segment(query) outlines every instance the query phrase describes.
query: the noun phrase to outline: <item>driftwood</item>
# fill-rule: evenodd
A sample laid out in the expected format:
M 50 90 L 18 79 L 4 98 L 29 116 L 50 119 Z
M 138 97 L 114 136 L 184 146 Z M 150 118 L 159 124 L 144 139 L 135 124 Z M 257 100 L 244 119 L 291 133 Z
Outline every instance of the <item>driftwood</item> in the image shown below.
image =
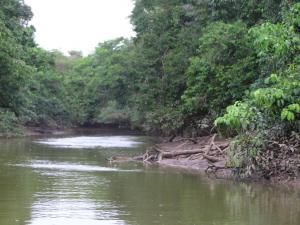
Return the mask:
M 204 149 L 197 149 L 195 150 L 191 150 L 175 151 L 167 152 L 159 151 L 161 155 L 161 159 L 166 158 L 172 158 L 182 155 L 191 155 L 205 152 L 202 150 Z
M 175 158 L 179 156 L 191 156 L 191 157 L 196 155 L 198 159 L 199 158 L 201 157 L 213 163 L 218 162 L 222 160 L 222 158 L 218 157 L 217 156 L 217 155 L 221 155 L 221 157 L 224 153 L 224 148 L 226 151 L 226 147 L 228 147 L 228 143 L 222 143 L 218 146 L 215 142 L 216 134 L 215 134 L 209 139 L 208 144 L 201 145 L 200 147 L 196 149 L 182 150 L 178 150 L 176 149 L 181 148 L 188 143 L 186 142 L 189 141 L 196 141 L 193 139 L 181 139 L 173 141 L 185 141 L 172 149 L 156 145 L 151 148 L 147 150 L 143 157 L 143 161 L 145 162 L 154 161 L 160 161 L 167 158 L 170 159 Z M 217 150 L 219 152 L 213 152 L 213 150 Z
M 174 135 L 168 140 L 174 143 L 165 143 L 153 146 L 147 149 L 147 151 L 141 156 L 131 158 L 131 160 L 136 161 L 141 161 L 145 163 L 149 163 L 158 162 L 165 159 L 174 159 L 187 158 L 184 160 L 207 160 L 210 166 L 217 167 L 217 164 L 224 162 L 225 158 L 224 154 L 227 149 L 229 145 L 227 141 L 215 141 L 217 135 L 215 134 L 207 139 L 207 137 L 203 137 L 198 139 L 187 138 L 175 139 Z M 122 158 L 115 157 L 115 161 L 119 162 Z M 126 157 L 124 161 L 130 161 Z M 179 141 L 178 145 L 174 144 Z
M 215 163 L 221 161 L 222 159 L 212 156 L 211 156 L 204 154 L 203 157 L 209 161 Z
M 145 154 L 135 157 L 113 157 L 107 160 L 111 162 L 124 162 L 137 161 L 145 163 L 145 165 L 155 163 L 161 163 L 164 165 L 173 165 L 181 167 L 198 169 L 206 172 L 208 176 L 212 175 L 217 178 L 231 173 L 238 176 L 239 168 L 230 170 L 226 165 L 226 153 L 230 148 L 228 140 L 219 139 L 216 134 L 209 136 L 194 138 L 196 139 L 178 138 L 173 136 L 168 140 L 152 147 L 148 148 Z M 289 138 L 273 139 L 267 142 L 266 150 L 259 152 L 255 160 L 255 166 L 254 164 L 247 168 L 247 173 L 257 172 L 256 176 L 265 177 L 263 178 L 277 177 L 281 180 L 291 177 L 295 177 L 299 176 L 300 155 L 300 134 L 292 134 Z M 256 171 L 256 168 L 260 168 L 261 171 Z

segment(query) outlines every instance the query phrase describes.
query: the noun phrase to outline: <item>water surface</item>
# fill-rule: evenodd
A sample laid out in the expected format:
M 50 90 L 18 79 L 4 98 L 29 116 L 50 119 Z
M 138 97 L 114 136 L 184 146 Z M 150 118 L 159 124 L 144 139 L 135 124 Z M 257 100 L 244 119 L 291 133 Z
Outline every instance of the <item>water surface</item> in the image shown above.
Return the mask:
M 135 155 L 143 151 L 152 142 L 148 138 L 139 136 L 131 136 L 127 134 L 110 135 L 103 133 L 94 135 L 82 135 L 68 137 L 34 138 L 0 140 L 0 225 L 112 225 L 116 224 L 141 225 L 263 225 L 300 225 L 300 192 L 264 185 L 239 183 L 227 181 L 212 180 L 196 175 L 174 170 L 145 166 L 136 163 L 117 165 L 111 165 L 105 160 L 113 155 Z

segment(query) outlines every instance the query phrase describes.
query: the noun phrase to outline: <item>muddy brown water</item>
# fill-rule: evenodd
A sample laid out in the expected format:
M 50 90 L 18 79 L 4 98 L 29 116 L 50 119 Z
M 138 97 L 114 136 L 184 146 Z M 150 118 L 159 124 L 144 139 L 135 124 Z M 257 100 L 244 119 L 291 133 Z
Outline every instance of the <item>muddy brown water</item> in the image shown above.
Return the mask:
M 152 142 L 150 138 L 122 133 L 116 134 L 99 132 L 95 134 L 80 134 L 71 136 L 9 139 L 0 139 L 0 225 L 112 225 L 116 224 L 141 225 L 275 225 L 300 225 L 300 192 L 268 185 L 250 184 L 220 180 L 212 180 L 196 174 L 190 174 L 179 170 L 158 168 L 154 166 L 144 166 L 136 163 L 117 165 L 111 165 L 105 159 L 114 155 L 135 155 L 144 151 Z

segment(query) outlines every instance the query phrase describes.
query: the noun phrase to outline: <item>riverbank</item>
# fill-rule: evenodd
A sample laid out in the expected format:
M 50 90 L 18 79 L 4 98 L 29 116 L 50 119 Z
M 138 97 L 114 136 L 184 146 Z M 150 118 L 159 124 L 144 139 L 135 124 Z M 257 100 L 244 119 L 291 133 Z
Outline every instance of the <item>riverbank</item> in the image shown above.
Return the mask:
M 237 168 L 231 167 L 227 165 L 228 159 L 229 144 L 230 140 L 221 138 L 216 135 L 209 136 L 201 137 L 193 139 L 186 139 L 178 138 L 171 141 L 165 140 L 146 152 L 143 159 L 148 162 L 147 157 L 149 157 L 150 161 L 155 162 L 160 166 L 167 167 L 180 168 L 186 170 L 190 170 L 205 174 L 210 177 L 218 179 L 234 179 L 275 184 L 279 184 L 297 188 L 300 188 L 300 177 L 291 176 L 288 171 L 282 170 L 281 173 L 266 178 L 255 172 L 251 175 L 246 176 Z M 273 159 L 273 164 L 283 164 L 278 160 Z M 149 156 L 154 154 L 155 151 L 158 156 L 157 158 Z M 293 158 L 300 158 L 299 154 Z M 152 154 L 148 153 L 152 151 Z
M 282 170 L 280 174 L 276 174 L 267 178 L 261 175 L 264 173 L 257 172 L 253 172 L 253 174 L 246 176 L 244 172 L 239 168 L 231 167 L 227 164 L 228 160 L 229 146 L 230 140 L 218 137 L 217 135 L 211 135 L 192 139 L 190 138 L 180 138 L 180 137 L 168 139 L 163 139 L 160 143 L 148 148 L 146 152 L 141 156 L 134 157 L 133 160 L 138 160 L 144 163 L 156 164 L 162 167 L 168 167 L 176 169 L 180 169 L 209 176 L 209 177 L 219 179 L 228 179 L 255 182 L 285 185 L 291 187 L 300 188 L 300 177 L 291 176 L 288 170 Z M 119 158 L 115 156 L 111 161 L 126 161 L 126 157 Z M 272 164 L 282 164 L 279 159 L 274 159 Z M 299 153 L 298 156 L 293 157 L 300 157 Z
M 7 138 L 26 137 L 38 136 L 49 135 L 61 135 L 68 134 L 72 132 L 72 129 L 61 128 L 61 129 L 56 128 L 52 128 L 34 127 L 23 127 L 14 132 L 10 132 L 0 133 L 0 138 Z
M 63 135 L 69 133 L 73 132 L 72 131 L 71 129 L 63 129 L 51 128 L 33 127 L 25 127 L 24 129 L 23 136 L 28 137 L 32 136 L 49 135 Z
M 61 128 L 39 127 L 35 127 L 25 126 L 27 127 L 23 127 L 17 132 L 0 133 L 0 137 L 5 138 L 23 137 L 42 136 L 48 135 L 49 136 L 65 135 L 70 134 L 90 133 L 92 134 L 96 132 L 98 132 L 110 134 L 114 134 L 118 133 L 122 134 L 124 131 L 131 134 L 136 135 L 144 134 L 139 130 L 133 130 L 125 127 L 123 128 L 116 128 L 108 126 L 82 127 L 69 127 Z
M 172 140 L 164 140 L 160 143 L 148 149 L 142 157 L 144 163 L 156 163 L 163 167 L 167 167 L 180 168 L 186 170 L 194 171 L 207 174 L 208 176 L 220 179 L 232 179 L 236 178 L 237 170 L 236 168 L 231 168 L 226 165 L 227 158 L 226 157 L 226 152 L 229 147 L 229 140 L 220 138 L 217 135 L 207 136 L 195 138 L 175 138 Z

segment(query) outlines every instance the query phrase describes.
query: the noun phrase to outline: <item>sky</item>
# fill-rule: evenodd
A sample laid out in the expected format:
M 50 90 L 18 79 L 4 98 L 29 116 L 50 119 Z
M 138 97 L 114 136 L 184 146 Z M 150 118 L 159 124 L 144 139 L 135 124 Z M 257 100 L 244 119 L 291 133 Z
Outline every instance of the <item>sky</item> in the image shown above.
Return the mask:
M 93 52 L 98 43 L 120 37 L 130 37 L 134 36 L 133 28 L 131 26 L 129 17 L 133 8 L 133 0 L 25 0 L 25 3 L 30 6 L 34 14 L 33 20 L 30 23 L 36 27 L 35 39 L 39 46 L 45 49 L 50 50 L 56 49 L 66 53 L 71 50 L 75 50 L 82 51 L 86 55 Z

